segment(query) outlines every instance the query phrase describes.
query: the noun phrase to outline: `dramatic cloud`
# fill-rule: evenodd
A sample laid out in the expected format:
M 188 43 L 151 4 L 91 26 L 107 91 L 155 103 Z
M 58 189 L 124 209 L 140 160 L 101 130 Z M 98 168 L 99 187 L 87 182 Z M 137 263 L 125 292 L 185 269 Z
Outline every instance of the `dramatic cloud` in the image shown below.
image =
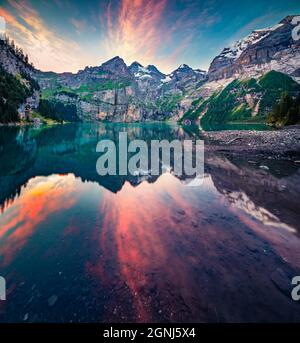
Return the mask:
M 136 60 L 145 65 L 154 63 L 166 71 L 170 71 L 179 64 L 178 58 L 190 44 L 198 26 L 202 24 L 203 26 L 210 25 L 215 21 L 215 18 L 209 15 L 206 10 L 195 12 L 196 2 L 191 2 L 189 7 L 184 10 L 175 12 L 170 6 L 171 1 L 163 0 L 122 0 L 119 7 L 113 8 L 111 1 L 108 5 L 104 16 L 101 18 L 103 30 L 107 32 L 107 35 L 103 42 L 101 47 L 107 56 L 119 55 L 123 57 L 127 63 L 131 63 Z
M 121 56 L 129 64 L 136 60 L 145 65 L 150 64 L 156 64 L 163 72 L 169 72 L 185 61 L 185 55 L 193 43 L 193 39 L 198 35 L 200 28 L 212 25 L 216 19 L 207 6 L 201 5 L 198 1 L 190 0 L 186 7 L 183 1 L 174 2 L 170 0 L 135 0 L 105 1 L 87 6 L 77 0 L 73 2 L 57 0 L 47 5 L 54 13 L 39 12 L 33 1 L 27 0 L 8 0 L 0 9 L 0 14 L 7 22 L 7 33 L 12 38 L 23 48 L 36 67 L 43 70 L 66 71 L 76 71 L 83 68 L 87 65 L 99 64 L 117 55 Z M 53 26 L 53 17 L 55 10 L 59 11 L 58 26 Z M 95 28 L 95 17 L 98 22 Z
M 113 21 L 114 15 L 111 4 L 108 5 L 106 13 L 107 27 L 107 37 L 102 44 L 108 54 L 119 55 L 123 57 L 126 61 L 131 62 L 138 59 L 143 63 L 154 59 L 158 48 L 162 42 L 163 37 L 161 33 L 161 25 L 163 13 L 166 7 L 167 1 L 165 0 L 152 1 L 142 0 L 123 0 L 119 8 L 117 9 L 118 13 L 115 21 Z
M 21 1 L 9 0 L 8 2 L 14 12 L 12 12 L 0 6 L 0 16 L 4 17 L 7 23 L 7 33 L 12 38 L 27 52 L 32 62 L 39 68 L 43 70 L 54 70 L 59 72 L 66 71 L 75 71 L 81 68 L 87 58 L 77 43 L 65 39 L 48 27 L 35 9 L 27 1 Z
M 220 0 L 94 0 L 87 1 L 79 0 L 56 0 L 52 1 L 24 0 L 7 0 L 0 3 L 0 15 L 6 20 L 6 33 L 22 47 L 36 67 L 43 70 L 52 70 L 57 72 L 68 71 L 75 72 L 87 66 L 98 65 L 117 55 L 123 58 L 127 64 L 137 61 L 144 65 L 153 64 L 166 73 L 171 72 L 181 64 L 186 63 L 195 68 L 208 68 L 210 62 L 226 45 L 249 34 L 254 29 L 274 24 L 288 14 L 295 13 L 296 3 L 291 0 L 286 0 L 283 8 L 282 1 L 274 0 L 271 7 L 269 0 L 261 0 L 260 5 L 253 5 L 251 0 L 246 0 L 237 6 L 238 0 L 232 0 L 231 4 L 226 4 Z

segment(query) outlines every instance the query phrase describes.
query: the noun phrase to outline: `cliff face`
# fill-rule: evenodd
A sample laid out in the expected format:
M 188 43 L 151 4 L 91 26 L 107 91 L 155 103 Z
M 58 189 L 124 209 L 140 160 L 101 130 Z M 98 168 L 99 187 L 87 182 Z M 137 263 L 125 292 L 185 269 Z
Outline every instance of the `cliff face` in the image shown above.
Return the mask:
M 180 67 L 169 75 L 162 74 L 154 65 L 144 67 L 136 61 L 129 68 L 120 57 L 116 57 L 97 67 L 88 67 L 76 74 L 66 73 L 61 74 L 37 72 L 36 76 L 42 89 L 43 98 L 76 104 L 78 116 L 84 120 L 104 120 L 129 122 L 153 120 L 163 120 L 179 118 L 185 110 L 184 98 L 188 91 L 206 79 L 205 71 L 194 70 L 185 65 Z
M 193 69 L 184 64 L 168 75 L 163 74 L 154 65 L 143 66 L 136 61 L 129 66 L 118 56 L 96 67 L 87 67 L 77 73 L 64 73 L 44 72 L 34 69 L 20 50 L 13 47 L 2 39 L 0 43 L 0 64 L 4 71 L 17 78 L 30 90 L 27 98 L 21 102 L 18 110 L 21 118 L 26 117 L 26 112 L 38 108 L 41 99 L 46 101 L 49 114 L 51 109 L 60 108 L 59 120 L 66 120 L 63 115 L 63 111 L 69 106 L 72 118 L 85 121 L 94 120 L 103 120 L 119 122 L 154 121 L 162 121 L 167 120 L 176 121 L 186 118 L 196 119 L 215 110 L 216 100 L 220 111 L 228 110 L 228 117 L 240 119 L 265 115 L 266 110 L 270 110 L 271 103 L 262 99 L 267 98 L 277 102 L 280 91 L 285 87 L 279 87 L 276 97 L 267 95 L 270 87 L 266 89 L 259 84 L 259 79 L 271 71 L 276 71 L 287 75 L 296 81 L 300 83 L 300 40 L 294 42 L 291 31 L 295 28 L 292 21 L 295 16 L 288 16 L 275 26 L 265 29 L 255 30 L 248 36 L 222 51 L 212 62 L 208 72 L 197 69 Z M 41 88 L 40 92 L 32 87 L 32 78 L 37 81 Z M 224 97 L 221 93 L 230 85 L 230 92 L 229 97 Z M 250 82 L 245 84 L 230 84 L 237 80 Z M 277 75 L 276 82 L 282 77 Z M 222 96 L 216 99 L 218 93 Z
M 242 40 L 238 41 L 230 47 L 226 48 L 213 60 L 208 73 L 210 81 L 233 78 L 246 78 L 257 77 L 271 70 L 282 72 L 294 77 L 299 77 L 300 67 L 300 41 L 294 41 L 292 37 L 292 30 L 296 27 L 292 23 L 294 16 L 289 16 L 273 27 L 254 31 L 248 36 Z
M 0 37 L 0 64 L 1 66 L 6 72 L 15 76 L 18 74 L 27 74 L 32 76 L 34 72 L 34 68 L 29 64 L 25 62 L 25 58 L 18 54 L 14 49 L 5 39 Z
M 10 42 L 7 37 L 0 37 L 0 78 L 1 82 L 0 89 L 0 122 L 14 122 L 23 119 L 28 119 L 30 116 L 30 112 L 38 107 L 39 103 L 39 87 L 36 81 L 33 79 L 35 71 L 32 65 L 28 64 L 28 57 L 24 55 L 21 49 L 15 47 L 14 43 Z
M 224 49 L 212 62 L 208 71 L 207 82 L 194 91 L 194 96 L 199 98 L 193 102 L 188 111 L 183 114 L 182 121 L 193 121 L 201 119 L 202 124 L 221 123 L 232 121 L 264 121 L 274 105 L 280 100 L 282 93 L 286 92 L 295 97 L 300 90 L 300 40 L 294 40 L 292 32 L 295 28 L 293 21 L 294 16 L 288 16 L 276 25 L 270 28 L 256 30 L 243 39 L 238 41 L 230 47 Z

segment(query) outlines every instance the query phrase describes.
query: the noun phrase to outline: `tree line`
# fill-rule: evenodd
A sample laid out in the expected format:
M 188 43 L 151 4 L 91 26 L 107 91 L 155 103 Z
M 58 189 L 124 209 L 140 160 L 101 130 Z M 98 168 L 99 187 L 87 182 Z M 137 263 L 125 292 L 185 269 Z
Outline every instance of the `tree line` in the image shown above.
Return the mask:
M 0 43 L 6 45 L 15 56 L 29 67 L 33 69 L 34 67 L 33 63 L 29 62 L 29 59 L 28 54 L 24 53 L 23 49 L 20 47 L 16 45 L 14 40 L 9 38 L 6 34 L 1 34 L 0 37 Z
M 26 98 L 30 96 L 32 91 L 25 85 L 20 82 L 17 78 L 10 74 L 5 71 L 4 69 L 0 67 L 0 123 L 19 122 L 18 108 L 24 101 L 25 103 Z
M 269 114 L 267 120 L 268 123 L 274 125 L 291 125 L 295 124 L 300 123 L 300 92 L 294 99 L 290 94 L 286 92 L 282 94 L 280 101 L 273 106 L 272 110 Z
M 55 120 L 59 122 L 67 121 L 70 122 L 74 122 L 79 121 L 79 118 L 77 112 L 77 108 L 75 104 L 66 104 L 58 100 L 53 100 L 41 99 L 39 105 L 38 112 L 45 118 L 47 118 Z

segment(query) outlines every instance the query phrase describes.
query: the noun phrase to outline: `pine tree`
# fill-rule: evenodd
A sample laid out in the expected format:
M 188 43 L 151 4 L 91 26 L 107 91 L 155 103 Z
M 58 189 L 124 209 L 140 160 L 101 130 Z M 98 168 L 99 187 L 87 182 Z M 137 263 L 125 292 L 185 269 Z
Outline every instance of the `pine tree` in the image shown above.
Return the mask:
M 287 93 L 283 93 L 283 95 L 282 95 L 279 107 L 279 117 L 283 119 L 286 117 L 288 113 L 290 108 L 291 108 L 293 104 L 293 100 L 291 96 Z
M 299 112 L 298 108 L 294 107 L 293 107 L 289 109 L 287 116 L 287 120 L 285 124 L 288 125 L 292 125 L 297 123 L 298 121 L 299 123 Z
M 271 124 L 292 125 L 300 122 L 300 92 L 294 100 L 288 93 L 284 93 L 281 98 L 279 102 L 273 106 L 271 113 L 268 115 L 267 122 Z

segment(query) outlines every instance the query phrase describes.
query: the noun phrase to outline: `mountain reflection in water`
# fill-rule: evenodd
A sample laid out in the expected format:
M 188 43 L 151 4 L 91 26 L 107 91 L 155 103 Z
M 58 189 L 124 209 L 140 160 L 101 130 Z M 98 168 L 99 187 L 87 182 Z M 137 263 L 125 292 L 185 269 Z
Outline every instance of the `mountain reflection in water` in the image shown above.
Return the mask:
M 95 151 L 97 142 L 105 138 L 117 140 L 119 131 L 126 131 L 129 139 L 165 139 L 169 140 L 202 137 L 199 132 L 165 124 L 76 124 L 43 129 L 0 127 L 0 265 L 1 275 L 6 277 L 8 288 L 7 302 L 0 302 L 0 321 L 7 322 L 153 322 L 223 322 L 300 321 L 299 305 L 290 297 L 292 277 L 300 274 L 300 206 L 298 201 L 300 173 L 296 165 L 288 161 L 259 161 L 249 164 L 247 159 L 207 153 L 205 159 L 205 175 L 203 185 L 198 187 L 187 187 L 184 178 L 179 179 L 169 173 L 156 177 L 100 177 L 96 172 L 96 161 L 99 156 Z M 269 172 L 258 168 L 262 162 L 270 167 Z

